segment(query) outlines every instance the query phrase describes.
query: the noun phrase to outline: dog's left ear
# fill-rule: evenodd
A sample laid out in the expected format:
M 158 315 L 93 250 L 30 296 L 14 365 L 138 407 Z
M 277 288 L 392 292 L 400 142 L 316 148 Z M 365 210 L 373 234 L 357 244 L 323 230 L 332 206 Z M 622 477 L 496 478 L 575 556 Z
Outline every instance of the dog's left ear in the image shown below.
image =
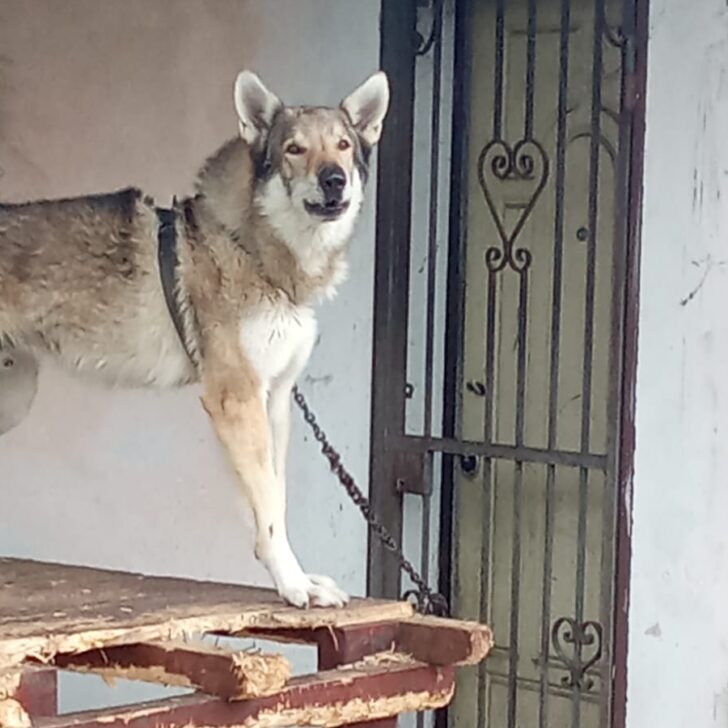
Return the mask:
M 257 75 L 250 71 L 241 71 L 236 80 L 234 90 L 234 101 L 239 120 L 241 138 L 253 147 L 260 137 L 268 131 L 276 113 L 282 106 L 281 100 L 274 94 L 267 89 Z
M 356 130 L 366 144 L 373 146 L 379 141 L 382 131 L 382 124 L 389 105 L 389 84 L 386 74 L 381 71 L 371 76 L 352 93 L 341 102 L 341 107 L 347 115 Z

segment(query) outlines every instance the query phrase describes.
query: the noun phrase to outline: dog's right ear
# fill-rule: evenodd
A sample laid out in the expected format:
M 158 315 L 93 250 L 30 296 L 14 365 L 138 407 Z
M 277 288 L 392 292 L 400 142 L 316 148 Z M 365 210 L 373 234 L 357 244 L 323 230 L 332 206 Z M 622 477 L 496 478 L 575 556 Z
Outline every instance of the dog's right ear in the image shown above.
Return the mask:
M 282 103 L 278 97 L 267 89 L 256 74 L 246 70 L 239 73 L 235 83 L 234 94 L 234 101 L 239 120 L 240 133 L 243 140 L 251 146 L 255 145 L 259 138 L 268 131 L 276 113 L 282 107 Z

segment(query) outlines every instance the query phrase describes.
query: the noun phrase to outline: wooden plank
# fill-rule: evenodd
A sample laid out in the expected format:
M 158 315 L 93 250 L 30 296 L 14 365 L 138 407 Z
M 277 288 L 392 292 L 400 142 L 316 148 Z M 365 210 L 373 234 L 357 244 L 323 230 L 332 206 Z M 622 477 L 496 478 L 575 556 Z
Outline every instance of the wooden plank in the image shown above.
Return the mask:
M 255 628 L 246 630 L 245 635 L 250 637 L 285 643 L 289 642 L 309 644 L 315 644 L 318 648 L 318 667 L 322 670 L 330 670 L 345 664 L 354 662 L 368 655 L 394 649 L 399 622 L 377 622 L 372 624 L 352 625 L 345 627 L 333 627 L 304 630 L 279 629 L 269 630 Z
M 406 653 L 419 661 L 434 665 L 473 665 L 482 661 L 493 646 L 492 632 L 488 627 L 475 622 L 434 617 L 415 616 L 402 621 L 340 626 L 311 630 L 248 630 L 247 635 L 274 640 L 290 640 L 318 644 L 320 669 L 328 669 L 360 659 L 365 655 L 388 650 Z
M 407 654 L 420 661 L 434 665 L 476 665 L 485 658 L 493 646 L 493 636 L 489 627 L 474 622 L 425 616 L 417 616 L 399 624 L 396 640 L 396 649 Z
M 439 668 L 426 666 L 400 656 L 389 663 L 385 656 L 366 664 L 292 679 L 284 691 L 277 695 L 248 701 L 228 702 L 199 693 L 193 695 L 119 708 L 120 707 L 37 720 L 33 728 L 160 728 L 164 726 L 203 726 L 211 728 L 251 725 L 267 728 L 312 725 L 334 727 L 387 719 L 406 712 L 434 709 L 445 706 L 451 699 L 454 688 L 454 668 Z
M 56 716 L 58 704 L 57 673 L 56 668 L 40 666 L 42 667 L 25 667 L 22 672 L 18 689 L 15 696 L 31 718 L 45 716 Z
M 237 634 L 250 627 L 303 629 L 401 619 L 413 615 L 413 608 L 406 603 L 356 599 L 346 608 L 300 610 L 284 605 L 272 590 L 164 577 L 148 577 L 135 574 L 15 559 L 0 558 L 0 668 L 20 664 L 29 658 L 47 662 L 58 653 L 76 653 L 107 646 L 173 639 L 209 632 Z
M 363 625 L 352 625 L 348 627 L 339 627 L 326 630 L 316 630 L 318 647 L 319 669 L 332 669 L 341 665 L 358 661 L 367 656 L 377 653 L 396 649 L 396 641 L 399 625 L 396 621 Z
M 291 670 L 289 662 L 282 655 L 257 653 L 248 651 L 232 651 L 202 643 L 169 642 L 114 646 L 72 655 L 57 655 L 53 663 L 64 669 L 94 673 L 106 679 L 124 678 L 171 686 L 196 688 L 206 693 L 230 700 L 267 696 L 279 692 L 290 678 Z

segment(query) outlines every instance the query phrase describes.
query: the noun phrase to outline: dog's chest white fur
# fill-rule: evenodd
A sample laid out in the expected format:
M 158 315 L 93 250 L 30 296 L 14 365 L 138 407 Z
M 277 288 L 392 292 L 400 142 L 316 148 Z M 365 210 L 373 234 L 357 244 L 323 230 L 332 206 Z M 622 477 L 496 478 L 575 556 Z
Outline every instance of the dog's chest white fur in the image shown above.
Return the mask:
M 272 384 L 281 379 L 295 378 L 306 363 L 314 343 L 317 327 L 313 311 L 309 307 L 294 306 L 286 302 L 270 302 L 262 305 L 245 317 L 240 323 L 240 340 L 242 349 L 249 363 L 253 368 L 265 389 L 269 389 Z

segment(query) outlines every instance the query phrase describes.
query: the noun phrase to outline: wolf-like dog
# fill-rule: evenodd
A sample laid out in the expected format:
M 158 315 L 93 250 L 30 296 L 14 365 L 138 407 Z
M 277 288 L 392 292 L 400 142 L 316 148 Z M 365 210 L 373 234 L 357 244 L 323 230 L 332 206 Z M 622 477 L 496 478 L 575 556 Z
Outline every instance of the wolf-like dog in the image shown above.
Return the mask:
M 51 356 L 72 371 L 99 378 L 112 385 L 176 386 L 201 381 L 203 404 L 234 468 L 256 523 L 255 555 L 266 566 L 281 597 L 297 607 L 345 605 L 348 597 L 330 578 L 305 574 L 290 546 L 286 526 L 286 461 L 292 386 L 309 358 L 317 332 L 313 304 L 332 296 L 347 274 L 347 247 L 362 201 L 371 150 L 379 140 L 389 101 L 388 81 L 382 72 L 375 73 L 336 107 L 285 106 L 251 71 L 241 71 L 233 87 L 240 134 L 208 159 L 197 177 L 194 196 L 175 202 L 172 210 L 160 210 L 137 189 L 69 199 L 0 205 L 0 345 Z

